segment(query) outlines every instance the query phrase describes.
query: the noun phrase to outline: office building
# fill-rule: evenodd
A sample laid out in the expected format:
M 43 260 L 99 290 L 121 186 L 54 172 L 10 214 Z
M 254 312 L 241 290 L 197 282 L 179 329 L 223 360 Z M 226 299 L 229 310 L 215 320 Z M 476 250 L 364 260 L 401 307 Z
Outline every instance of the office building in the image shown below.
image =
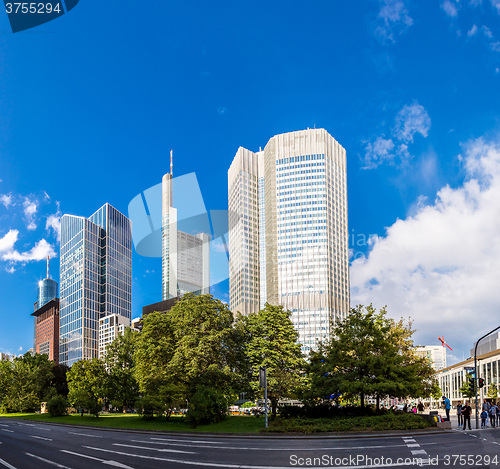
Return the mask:
M 60 363 L 71 366 L 75 362 L 81 359 L 91 359 L 99 355 L 99 319 L 114 314 L 124 317 L 130 323 L 131 315 L 132 265 L 132 238 L 130 220 L 109 204 L 105 204 L 89 218 L 65 214 L 61 219 L 60 292 Z
M 58 298 L 58 283 L 54 280 L 50 278 L 49 273 L 49 256 L 47 256 L 47 277 L 39 282 L 38 286 L 38 290 L 37 301 L 35 304 L 35 309 L 41 308 L 50 301 L 55 298 Z
M 429 360 L 433 367 L 437 371 L 447 367 L 447 355 L 445 346 L 435 345 L 437 346 L 415 346 L 415 353 L 420 356 L 425 357 Z
M 33 349 L 35 353 L 42 354 L 46 354 L 55 364 L 59 364 L 59 338 L 60 316 L 60 303 L 58 298 L 54 298 L 32 313 L 34 317 L 34 340 Z
M 111 314 L 104 317 L 99 320 L 99 358 L 103 359 L 106 355 L 106 347 L 119 335 L 123 335 L 126 327 L 131 327 L 131 320 L 118 314 Z
M 177 230 L 177 210 L 174 206 L 172 178 L 173 174 L 172 153 L 171 151 L 171 171 L 163 176 L 162 183 L 162 299 L 166 300 L 184 295 L 185 293 L 204 294 L 210 293 L 210 265 L 209 250 L 210 236 L 204 233 L 191 234 Z
M 239 147 L 228 173 L 229 246 L 230 306 L 232 310 L 246 315 L 257 311 L 267 302 L 281 305 L 292 312 L 292 320 L 299 333 L 299 340 L 305 353 L 315 348 L 318 341 L 329 336 L 331 325 L 347 316 L 349 309 L 349 276 L 346 173 L 346 151 L 325 129 L 308 129 L 274 136 L 258 153 Z
M 470 353 L 471 357 L 474 357 L 475 351 L 477 355 L 482 355 L 496 350 L 500 350 L 500 332 L 497 331 L 489 336 L 481 340 L 478 346 L 476 352 L 475 349 L 476 343 L 474 343 L 474 347 L 470 349 Z

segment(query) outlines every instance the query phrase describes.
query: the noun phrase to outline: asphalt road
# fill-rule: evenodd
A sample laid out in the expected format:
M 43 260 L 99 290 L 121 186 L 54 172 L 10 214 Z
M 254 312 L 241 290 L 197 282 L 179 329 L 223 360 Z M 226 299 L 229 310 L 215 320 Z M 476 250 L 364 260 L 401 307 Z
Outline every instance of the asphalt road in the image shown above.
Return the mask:
M 413 433 L 368 438 L 356 437 L 341 439 L 322 436 L 314 436 L 307 438 L 266 436 L 240 437 L 130 432 L 126 432 L 44 424 L 8 419 L 0 419 L 0 469 L 60 468 L 65 469 L 91 468 L 96 469 L 110 467 L 125 468 L 204 468 L 253 469 L 303 467 L 343 468 L 406 467 L 416 466 L 500 468 L 500 429 L 473 430 L 464 432 L 450 431 L 437 434 Z

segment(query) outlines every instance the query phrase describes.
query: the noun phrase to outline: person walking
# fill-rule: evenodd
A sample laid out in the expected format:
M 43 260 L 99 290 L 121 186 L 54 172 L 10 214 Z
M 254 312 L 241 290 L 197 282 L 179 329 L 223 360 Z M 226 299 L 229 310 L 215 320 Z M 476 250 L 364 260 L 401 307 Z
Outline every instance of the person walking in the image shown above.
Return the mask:
M 495 402 L 494 401 L 490 407 L 489 411 L 491 426 L 493 428 L 495 428 L 497 408 L 497 406 Z
M 486 410 L 483 410 L 480 415 L 481 419 L 481 428 L 484 428 L 486 426 L 486 422 L 487 414 Z
M 424 406 L 422 402 L 420 401 L 418 405 L 418 411 L 420 415 L 424 410 Z
M 468 424 L 469 430 L 471 430 L 471 422 L 470 418 L 471 416 L 472 410 L 468 402 L 467 401 L 463 407 L 462 406 L 463 426 L 463 430 L 466 430 L 467 422 Z
M 495 405 L 497 405 L 496 418 L 496 425 L 499 426 L 500 420 L 500 401 Z
M 460 400 L 459 403 L 457 405 L 457 410 L 458 424 L 458 428 L 460 428 L 461 427 L 463 422 L 462 411 L 462 405 Z
M 446 414 L 446 417 L 447 421 L 450 421 L 450 413 L 451 405 L 449 397 L 443 396 L 444 402 L 444 406 Z

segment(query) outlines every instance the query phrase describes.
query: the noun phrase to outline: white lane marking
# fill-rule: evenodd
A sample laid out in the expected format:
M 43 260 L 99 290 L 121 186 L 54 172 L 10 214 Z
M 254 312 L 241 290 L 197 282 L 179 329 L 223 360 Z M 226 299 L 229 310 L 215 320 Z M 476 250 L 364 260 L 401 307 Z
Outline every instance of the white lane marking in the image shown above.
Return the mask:
M 68 432 L 68 434 L 76 435 L 81 436 L 89 437 L 94 438 L 104 438 L 101 436 L 91 435 L 79 433 L 72 432 Z
M 0 424 L 0 426 L 5 427 L 9 427 L 9 425 L 4 424 Z
M 143 443 L 159 445 L 164 445 L 180 447 L 187 447 L 209 449 L 235 449 L 246 450 L 269 451 L 311 451 L 311 448 L 274 448 L 254 447 L 216 446 L 204 446 L 188 444 L 171 443 L 161 442 L 156 442 L 144 440 L 130 440 L 131 442 L 138 443 Z M 312 448 L 314 451 L 343 450 L 375 449 L 392 448 L 397 448 L 406 447 L 406 444 L 395 444 L 393 445 L 378 445 L 366 446 L 344 447 L 324 447 Z M 428 443 L 424 443 L 421 445 L 436 445 L 436 442 L 430 442 Z
M 16 468 L 8 463 L 2 459 L 0 459 L 0 464 L 1 464 L 8 468 L 9 469 L 16 469 Z
M 235 469 L 290 469 L 290 466 L 255 466 L 236 464 L 209 463 L 197 461 L 180 460 L 141 455 L 122 452 L 109 450 L 102 448 L 97 448 L 88 446 L 84 446 L 84 448 L 127 456 L 128 457 L 134 457 L 159 461 L 182 464 L 183 465 L 190 465 L 208 467 Z M 401 467 L 401 463 L 390 463 L 392 464 L 372 465 L 356 466 L 356 469 L 370 469 L 384 467 Z M 323 469 L 352 469 L 354 466 L 323 466 Z
M 416 441 L 416 440 L 412 438 L 410 439 L 403 438 L 404 442 L 407 443 L 415 443 Z
M 427 454 L 425 450 L 413 450 L 411 451 L 412 455 L 425 454 Z
M 5 429 L 0 429 L 1 430 L 7 432 L 9 432 L 13 433 L 14 431 L 13 430 Z
M 25 454 L 36 459 L 44 462 L 51 465 L 58 467 L 62 469 L 71 469 L 71 468 L 47 459 L 41 457 L 30 453 L 25 452 Z
M 142 446 L 137 446 L 133 445 L 125 444 L 114 443 L 113 446 L 119 446 L 128 448 L 143 449 L 152 451 L 165 452 L 181 453 L 188 454 L 197 454 L 196 452 L 179 450 L 171 449 L 157 448 L 153 448 Z
M 199 440 L 181 439 L 173 439 L 167 438 L 169 439 L 161 438 L 156 438 L 152 437 L 150 438 L 151 440 L 164 441 L 184 442 L 197 443 L 217 444 L 219 443 L 216 441 Z
M 133 468 L 124 464 L 117 462 L 118 461 L 105 460 L 91 456 L 66 450 L 61 450 L 61 452 L 78 456 L 98 461 L 104 464 L 105 464 L 124 469 L 133 469 Z
M 411 448 L 414 447 L 420 447 L 420 445 L 415 443 L 416 444 L 407 444 L 407 447 Z
M 52 439 L 38 436 L 33 435 L 29 435 L 30 437 L 43 440 L 48 441 L 53 441 Z

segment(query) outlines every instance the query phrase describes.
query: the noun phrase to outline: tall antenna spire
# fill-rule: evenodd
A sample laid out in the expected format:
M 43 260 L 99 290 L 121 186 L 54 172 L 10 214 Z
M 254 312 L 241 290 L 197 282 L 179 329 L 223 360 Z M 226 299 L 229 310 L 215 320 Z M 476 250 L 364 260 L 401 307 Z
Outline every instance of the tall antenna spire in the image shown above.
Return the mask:
M 49 276 L 49 256 L 47 256 L 47 279 L 51 278 Z
M 173 175 L 173 150 L 171 150 L 170 153 L 170 173 L 172 177 Z

